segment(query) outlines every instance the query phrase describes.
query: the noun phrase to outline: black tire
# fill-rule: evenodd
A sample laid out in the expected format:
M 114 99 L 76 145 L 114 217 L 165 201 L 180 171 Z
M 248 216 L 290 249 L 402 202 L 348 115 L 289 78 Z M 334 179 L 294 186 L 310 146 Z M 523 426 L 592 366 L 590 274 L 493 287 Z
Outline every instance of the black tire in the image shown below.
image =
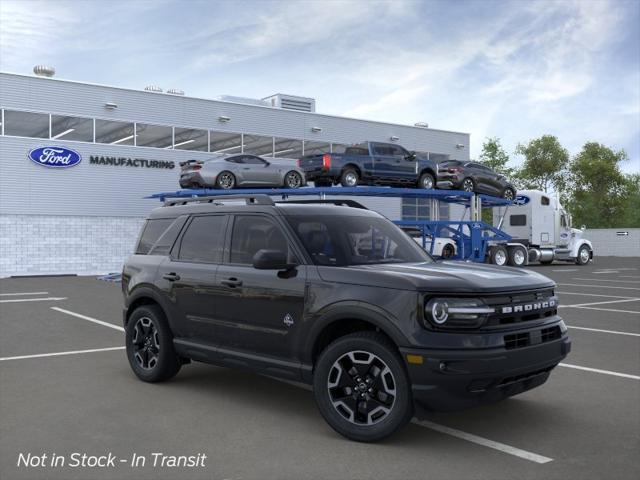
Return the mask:
M 576 258 L 576 264 L 579 265 L 584 265 L 588 264 L 591 258 L 591 252 L 590 248 L 586 245 L 582 245 L 578 250 L 578 254 Z
M 508 187 L 506 188 L 505 188 L 502 194 L 503 199 L 512 200 L 512 202 L 515 198 L 515 192 L 512 188 Z
M 170 330 L 163 312 L 157 305 L 144 305 L 136 309 L 129 318 L 125 331 L 125 341 L 127 357 L 133 371 L 140 380 L 147 382 L 159 382 L 167 380 L 175 376 L 181 368 L 182 363 L 173 346 L 173 336 Z M 150 359 L 155 354 L 155 363 Z M 149 323 L 154 329 L 150 331 Z M 149 347 L 146 353 L 142 350 Z
M 224 190 L 233 189 L 236 185 L 236 179 L 232 172 L 224 171 L 217 175 L 216 182 L 216 187 L 220 189 L 226 189 Z
M 491 252 L 491 263 L 495 265 L 503 266 L 507 264 L 509 258 L 507 250 L 503 245 L 493 246 Z
M 340 178 L 340 182 L 343 187 L 354 187 L 358 185 L 360 178 L 358 172 L 353 168 L 348 167 L 343 171 Z
M 450 244 L 446 244 L 443 248 L 441 257 L 445 259 L 447 259 L 452 258 L 455 254 L 455 248 Z
M 473 179 L 469 177 L 468 177 L 464 179 L 463 180 L 460 187 L 461 190 L 469 192 L 475 192 L 476 185 Z
M 528 255 L 526 249 L 522 247 L 517 246 L 513 247 L 508 247 L 508 265 L 516 267 L 524 267 L 527 263 Z
M 299 188 L 303 186 L 303 179 L 301 174 L 293 170 L 286 173 L 284 177 L 284 185 L 286 188 L 295 189 Z
M 383 334 L 368 331 L 354 333 L 340 338 L 331 343 L 320 355 L 315 365 L 314 378 L 314 395 L 321 415 L 334 430 L 349 439 L 362 442 L 373 442 L 378 441 L 392 434 L 407 424 L 413 416 L 413 403 L 411 387 L 405 367 L 394 345 Z M 351 361 L 349 355 L 353 355 L 357 363 L 350 363 L 352 367 L 357 367 L 355 373 L 344 369 Z M 359 362 L 364 358 L 372 359 L 370 364 Z M 363 406 L 369 410 L 364 411 L 357 406 Z M 376 401 L 370 401 L 375 394 Z M 347 364 L 338 364 L 338 360 Z M 334 381 L 336 386 L 329 386 Z M 334 406 L 337 401 L 340 405 Z
M 436 187 L 436 183 L 433 175 L 429 173 L 423 173 L 420 177 L 418 182 L 417 187 L 423 189 L 435 189 Z

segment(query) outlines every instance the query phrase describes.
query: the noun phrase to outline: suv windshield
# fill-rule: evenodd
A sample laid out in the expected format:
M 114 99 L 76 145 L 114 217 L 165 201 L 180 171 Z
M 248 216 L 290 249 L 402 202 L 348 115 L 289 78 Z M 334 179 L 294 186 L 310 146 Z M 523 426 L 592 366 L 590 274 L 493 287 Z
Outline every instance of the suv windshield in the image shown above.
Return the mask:
M 365 265 L 387 263 L 433 262 L 431 257 L 397 227 L 386 219 L 369 216 L 336 216 L 286 216 L 287 219 L 316 265 L 337 266 Z

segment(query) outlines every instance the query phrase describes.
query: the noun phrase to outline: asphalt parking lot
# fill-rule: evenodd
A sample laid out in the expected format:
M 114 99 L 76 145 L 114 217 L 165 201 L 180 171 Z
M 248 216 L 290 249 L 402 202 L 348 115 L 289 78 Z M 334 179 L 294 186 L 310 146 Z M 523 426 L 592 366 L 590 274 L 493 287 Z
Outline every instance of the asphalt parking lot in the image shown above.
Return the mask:
M 85 277 L 14 278 L 0 280 L 0 478 L 84 478 L 282 479 L 329 478 L 337 479 L 514 478 L 640 478 L 640 258 L 600 258 L 586 267 L 565 264 L 531 267 L 557 281 L 562 313 L 574 342 L 572 352 L 544 386 L 498 404 L 457 413 L 431 415 L 426 421 L 413 423 L 397 435 L 379 444 L 359 444 L 341 438 L 321 419 L 309 390 L 254 374 L 200 364 L 186 365 L 172 382 L 150 385 L 136 380 L 124 356 L 119 284 Z M 74 452 L 102 455 L 111 452 L 119 458 L 130 459 L 133 453 L 148 458 L 145 467 L 133 467 L 130 461 L 103 468 L 17 467 L 20 453 L 69 455 Z M 171 455 L 207 455 L 205 467 L 154 467 L 149 463 L 153 452 Z

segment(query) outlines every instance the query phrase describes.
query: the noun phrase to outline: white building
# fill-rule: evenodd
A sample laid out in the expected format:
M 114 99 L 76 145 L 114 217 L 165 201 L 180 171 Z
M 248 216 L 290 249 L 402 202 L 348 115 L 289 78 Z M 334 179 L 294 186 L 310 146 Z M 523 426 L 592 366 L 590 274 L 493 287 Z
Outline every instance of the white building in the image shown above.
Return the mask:
M 179 161 L 210 158 L 211 152 L 250 153 L 266 156 L 298 158 L 304 154 L 341 151 L 347 145 L 367 140 L 398 143 L 410 150 L 425 152 L 438 159 L 453 158 L 465 160 L 469 159 L 469 134 L 434 129 L 345 118 L 316 113 L 314 99 L 279 94 L 260 100 L 225 97 L 215 100 L 188 97 L 178 91 L 161 92 L 157 87 L 135 90 L 33 76 L 0 73 L 0 276 L 58 274 L 96 274 L 120 271 L 123 259 L 132 251 L 143 217 L 160 202 L 144 198 L 152 193 L 178 190 Z M 429 217 L 429 203 L 408 199 L 368 199 L 363 202 L 393 219 L 425 219 Z M 68 168 L 48 168 L 28 159 L 32 149 L 60 147 L 77 152 L 80 162 Z M 440 217 L 446 218 L 446 207 Z

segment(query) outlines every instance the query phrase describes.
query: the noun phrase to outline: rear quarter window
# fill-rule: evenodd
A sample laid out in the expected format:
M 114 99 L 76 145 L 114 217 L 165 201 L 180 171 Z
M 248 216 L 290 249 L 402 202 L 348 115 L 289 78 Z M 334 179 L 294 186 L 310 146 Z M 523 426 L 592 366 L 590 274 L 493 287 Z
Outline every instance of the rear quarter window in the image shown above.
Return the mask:
M 169 219 L 148 219 L 143 228 L 135 253 L 144 255 L 148 254 L 151 248 L 173 222 L 175 220 L 171 218 Z

